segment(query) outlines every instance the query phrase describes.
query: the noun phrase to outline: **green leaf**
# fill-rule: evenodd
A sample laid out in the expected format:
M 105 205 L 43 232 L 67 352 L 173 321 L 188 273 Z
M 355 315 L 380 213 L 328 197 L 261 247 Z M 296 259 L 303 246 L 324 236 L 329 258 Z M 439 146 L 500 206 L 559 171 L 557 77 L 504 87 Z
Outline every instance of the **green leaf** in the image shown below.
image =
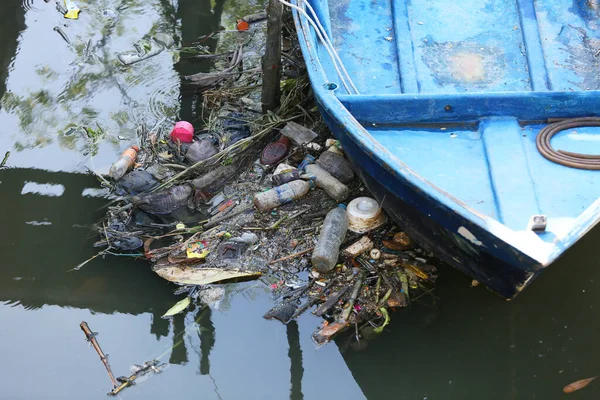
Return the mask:
M 191 301 L 190 297 L 186 297 L 186 298 L 178 302 L 166 312 L 163 316 L 163 317 L 167 317 L 175 315 L 183 311 L 189 306 Z

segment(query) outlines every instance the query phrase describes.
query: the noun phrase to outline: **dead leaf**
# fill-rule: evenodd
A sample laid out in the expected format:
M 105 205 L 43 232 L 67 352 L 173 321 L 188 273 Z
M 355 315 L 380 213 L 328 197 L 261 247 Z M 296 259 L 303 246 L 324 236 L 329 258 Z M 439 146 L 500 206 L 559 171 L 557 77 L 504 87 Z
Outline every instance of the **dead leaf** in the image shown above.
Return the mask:
M 248 272 L 233 270 L 226 270 L 215 268 L 199 268 L 183 266 L 167 266 L 163 267 L 157 267 L 153 270 L 162 278 L 175 283 L 189 285 L 204 285 L 226 281 L 238 278 L 257 278 L 261 276 L 261 272 Z
M 564 393 L 570 393 L 584 388 L 597 378 L 598 377 L 593 377 L 589 378 L 583 379 L 572 383 L 564 387 L 563 390 Z

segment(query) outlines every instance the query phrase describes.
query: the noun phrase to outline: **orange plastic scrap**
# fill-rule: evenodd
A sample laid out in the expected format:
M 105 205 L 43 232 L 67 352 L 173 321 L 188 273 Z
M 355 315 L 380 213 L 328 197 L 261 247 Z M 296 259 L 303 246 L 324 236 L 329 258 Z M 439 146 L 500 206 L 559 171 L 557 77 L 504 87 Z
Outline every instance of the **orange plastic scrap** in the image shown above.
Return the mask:
M 250 26 L 248 22 L 245 21 L 240 19 L 241 20 L 237 20 L 236 25 L 238 31 L 246 31 L 248 30 Z

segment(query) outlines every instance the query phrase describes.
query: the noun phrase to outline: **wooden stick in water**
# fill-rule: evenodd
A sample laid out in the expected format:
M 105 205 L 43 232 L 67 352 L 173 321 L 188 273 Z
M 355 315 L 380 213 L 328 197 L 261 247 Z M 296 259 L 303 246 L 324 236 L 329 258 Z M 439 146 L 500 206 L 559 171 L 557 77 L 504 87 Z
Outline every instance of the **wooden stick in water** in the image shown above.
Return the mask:
M 286 256 L 272 261 L 268 264 L 270 265 L 283 261 L 284 261 L 298 257 L 303 255 L 314 250 L 314 247 L 311 247 L 311 248 Z
M 100 346 L 95 337 L 95 335 L 90 329 L 87 322 L 83 321 L 80 323 L 80 327 L 86 336 L 86 338 L 92 345 L 98 354 L 105 367 L 107 371 L 114 388 L 118 386 L 118 384 L 113 374 L 106 355 L 103 352 Z

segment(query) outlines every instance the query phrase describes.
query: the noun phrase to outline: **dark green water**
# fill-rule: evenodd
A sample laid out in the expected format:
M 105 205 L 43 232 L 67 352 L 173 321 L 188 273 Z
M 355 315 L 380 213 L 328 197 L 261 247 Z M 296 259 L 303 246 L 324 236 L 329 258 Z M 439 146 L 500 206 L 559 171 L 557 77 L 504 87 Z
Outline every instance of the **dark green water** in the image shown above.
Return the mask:
M 186 43 L 223 25 L 230 26 L 237 17 L 261 8 L 241 1 L 161 1 L 111 0 L 78 2 L 85 11 L 77 21 L 65 21 L 51 2 L 3 0 L 0 5 L 0 154 L 10 149 L 9 169 L 0 170 L 0 356 L 0 399 L 103 399 L 111 384 L 95 352 L 85 342 L 78 325 L 83 319 L 95 330 L 117 376 L 127 374 L 130 366 L 161 355 L 168 369 L 122 393 L 123 399 L 323 399 L 563 399 L 562 387 L 572 381 L 600 373 L 600 363 L 596 346 L 600 294 L 595 291 L 600 278 L 597 250 L 600 231 L 591 232 L 515 301 L 507 303 L 481 288 L 469 288 L 470 280 L 451 269 L 442 269 L 437 290 L 437 307 L 418 302 L 409 310 L 393 314 L 390 328 L 359 352 L 344 339 L 316 350 L 309 337 L 319 321 L 307 315 L 288 327 L 261 317 L 272 304 L 268 292 L 259 286 L 230 287 L 219 308 L 199 313 L 193 310 L 170 321 L 159 318 L 177 299 L 172 294 L 174 287 L 153 274 L 146 263 L 115 257 L 95 260 L 76 273 L 66 271 L 95 254 L 88 226 L 100 219 L 105 201 L 89 188 L 97 187 L 95 179 L 81 173 L 87 168 L 106 169 L 119 151 L 135 141 L 135 128 L 142 120 L 151 125 L 178 112 L 186 119 L 196 119 L 197 99 L 180 91 L 180 75 L 207 69 L 209 64 L 173 63 L 173 54 L 166 52 L 126 69 L 114 62 L 117 53 L 133 49 L 131 44 L 151 32 L 165 32 Z M 96 120 L 107 134 L 97 142 L 80 134 L 65 135 L 72 123 L 91 127 Z M 600 384 L 596 383 L 568 397 L 574 399 L 596 399 L 600 394 Z M 58 25 L 72 41 L 70 47 L 53 28 Z M 85 45 L 89 39 L 96 59 L 86 58 Z

